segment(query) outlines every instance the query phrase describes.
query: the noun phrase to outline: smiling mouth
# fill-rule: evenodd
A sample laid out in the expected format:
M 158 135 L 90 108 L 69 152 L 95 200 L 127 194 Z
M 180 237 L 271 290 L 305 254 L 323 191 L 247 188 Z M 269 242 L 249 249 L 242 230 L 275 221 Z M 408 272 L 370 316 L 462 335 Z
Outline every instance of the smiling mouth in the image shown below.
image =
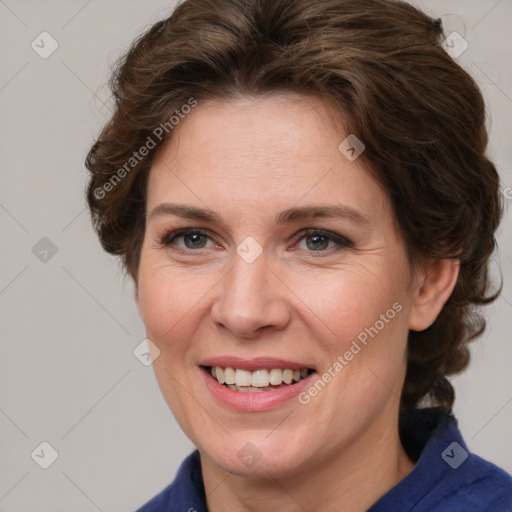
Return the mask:
M 255 371 L 217 366 L 204 366 L 203 369 L 209 373 L 217 382 L 234 391 L 245 392 L 256 392 L 271 391 L 292 386 L 313 373 L 314 369 L 305 368 L 296 370 L 276 368 L 268 369 L 260 369 Z

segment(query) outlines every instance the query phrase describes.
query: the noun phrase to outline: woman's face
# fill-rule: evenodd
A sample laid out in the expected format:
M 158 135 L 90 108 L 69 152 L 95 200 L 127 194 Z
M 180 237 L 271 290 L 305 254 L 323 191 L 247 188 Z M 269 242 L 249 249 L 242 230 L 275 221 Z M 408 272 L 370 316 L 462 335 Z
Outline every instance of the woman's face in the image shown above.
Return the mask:
M 329 118 L 329 107 L 314 97 L 283 94 L 261 99 L 247 98 L 223 102 L 201 102 L 173 129 L 172 138 L 159 152 L 150 173 L 147 194 L 147 221 L 138 276 L 137 304 L 149 338 L 161 352 L 153 363 L 160 389 L 181 427 L 205 457 L 229 472 L 242 475 L 257 474 L 289 475 L 341 453 L 364 457 L 396 432 L 399 399 L 406 366 L 406 344 L 411 308 L 411 272 L 402 241 L 394 224 L 389 200 L 347 144 L 338 147 L 347 136 Z

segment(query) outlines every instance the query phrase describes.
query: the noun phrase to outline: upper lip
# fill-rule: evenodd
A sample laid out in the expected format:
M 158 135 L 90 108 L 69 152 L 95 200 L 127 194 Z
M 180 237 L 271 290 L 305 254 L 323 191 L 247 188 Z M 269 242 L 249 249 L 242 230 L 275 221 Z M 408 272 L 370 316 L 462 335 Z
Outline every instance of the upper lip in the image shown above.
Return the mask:
M 311 369 L 315 368 L 310 364 L 270 357 L 265 357 L 243 358 L 232 356 L 218 356 L 203 360 L 200 364 L 202 366 L 217 366 L 225 368 L 243 369 L 251 371 L 254 371 L 262 369 L 286 369 L 297 370 L 306 368 Z

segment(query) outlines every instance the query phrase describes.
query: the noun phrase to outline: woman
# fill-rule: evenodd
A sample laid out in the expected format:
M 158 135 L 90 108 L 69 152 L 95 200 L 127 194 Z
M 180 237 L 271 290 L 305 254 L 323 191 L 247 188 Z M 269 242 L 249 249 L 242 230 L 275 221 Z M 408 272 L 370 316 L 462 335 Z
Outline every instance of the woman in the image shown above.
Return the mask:
M 174 482 L 139 510 L 144 511 L 344 510 L 349 511 L 509 511 L 512 506 L 512 480 L 505 472 L 468 451 L 451 413 L 455 394 L 446 376 L 462 371 L 468 364 L 467 343 L 482 332 L 485 323 L 474 308 L 497 298 L 487 291 L 487 267 L 501 213 L 498 175 L 487 157 L 483 99 L 474 81 L 442 48 L 442 25 L 406 3 L 389 0 L 188 0 L 180 4 L 169 19 L 156 23 L 130 49 L 112 79 L 116 110 L 88 155 L 90 208 L 103 248 L 120 257 L 136 284 L 136 304 L 147 331 L 155 374 L 166 402 L 197 450 L 184 461 Z

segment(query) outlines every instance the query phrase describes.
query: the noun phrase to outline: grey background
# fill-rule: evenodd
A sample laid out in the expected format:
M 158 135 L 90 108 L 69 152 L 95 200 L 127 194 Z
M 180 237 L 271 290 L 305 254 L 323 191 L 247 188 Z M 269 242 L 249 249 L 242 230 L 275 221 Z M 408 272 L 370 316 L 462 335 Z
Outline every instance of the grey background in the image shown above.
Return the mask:
M 123 280 L 117 260 L 102 251 L 90 225 L 83 196 L 87 177 L 83 162 L 87 150 L 109 114 L 109 95 L 106 84 L 112 62 L 144 28 L 170 13 L 175 1 L 91 0 L 56 1 L 0 0 L 0 40 L 2 51 L 0 74 L 1 148 L 0 222 L 2 237 L 0 273 L 0 312 L 2 320 L 0 402 L 0 511 L 126 511 L 133 510 L 169 484 L 180 462 L 193 448 L 174 421 L 157 386 L 151 367 L 143 366 L 132 352 L 145 336 L 133 300 L 132 282 Z M 504 285 L 502 297 L 486 311 L 489 326 L 483 338 L 472 345 L 473 363 L 469 371 L 454 380 L 457 392 L 455 411 L 470 449 L 512 472 L 512 349 L 510 338 L 512 312 L 510 210 L 510 187 L 505 215 L 498 237 L 500 249 L 492 268 L 502 270 Z M 512 42 L 512 0 L 426 0 L 415 3 L 432 15 L 443 16 L 446 35 L 455 29 L 469 42 L 469 49 L 457 60 L 478 80 L 488 104 L 489 152 L 500 170 L 504 188 L 512 186 L 511 160 L 512 74 L 510 65 Z M 48 59 L 42 59 L 30 46 L 42 31 L 48 31 L 60 46 Z M 30 455 L 45 440 L 60 454 L 48 469 L 42 469 Z M 41 261 L 47 241 L 39 242 L 45 236 L 58 250 Z

